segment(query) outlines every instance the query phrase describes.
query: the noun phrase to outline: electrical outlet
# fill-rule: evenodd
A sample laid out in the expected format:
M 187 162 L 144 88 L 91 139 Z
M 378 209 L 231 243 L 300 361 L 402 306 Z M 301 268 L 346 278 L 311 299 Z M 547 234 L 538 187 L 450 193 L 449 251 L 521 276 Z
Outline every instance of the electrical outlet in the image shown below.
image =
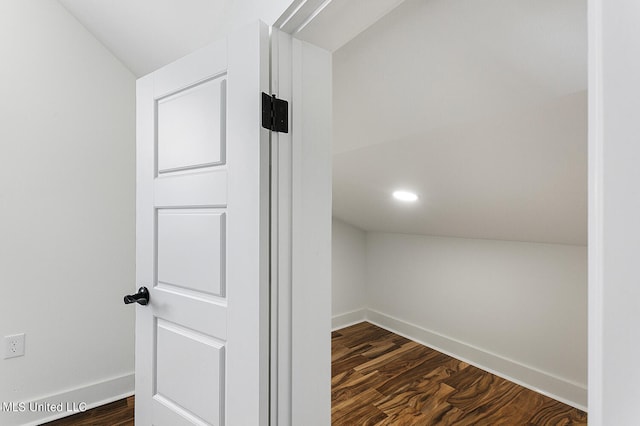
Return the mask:
M 6 359 L 23 356 L 25 352 L 25 333 L 20 333 L 22 334 L 10 335 L 4 337 L 5 348 L 5 352 L 4 359 Z

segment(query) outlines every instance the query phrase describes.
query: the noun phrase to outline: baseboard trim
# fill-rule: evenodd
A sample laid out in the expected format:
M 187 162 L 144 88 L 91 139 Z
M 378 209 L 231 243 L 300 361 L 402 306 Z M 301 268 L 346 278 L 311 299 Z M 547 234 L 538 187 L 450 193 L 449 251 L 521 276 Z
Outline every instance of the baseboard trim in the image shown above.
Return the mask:
M 135 384 L 134 373 L 79 387 L 34 400 L 25 402 L 27 409 L 22 412 L 2 412 L 2 424 L 8 426 L 35 426 L 78 413 L 69 410 L 77 409 L 80 403 L 85 403 L 87 410 L 125 398 L 134 394 Z M 51 406 L 56 406 L 62 402 L 63 411 L 58 413 L 51 410 L 35 411 L 28 410 L 30 406 L 44 407 Z
M 364 313 L 366 321 L 468 363 L 496 375 L 583 411 L 587 412 L 587 387 L 522 364 L 426 329 L 416 325 L 371 309 L 366 309 Z
M 359 309 L 353 311 L 333 316 L 332 319 L 332 331 L 352 325 L 359 323 L 365 320 L 366 310 L 364 309 Z

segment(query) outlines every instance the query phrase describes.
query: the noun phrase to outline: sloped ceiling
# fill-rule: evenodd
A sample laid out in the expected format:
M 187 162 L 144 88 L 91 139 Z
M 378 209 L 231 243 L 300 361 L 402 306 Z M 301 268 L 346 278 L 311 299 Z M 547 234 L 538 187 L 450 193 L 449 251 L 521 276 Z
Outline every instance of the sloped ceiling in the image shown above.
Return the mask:
M 582 0 L 408 0 L 334 53 L 334 186 L 334 216 L 367 230 L 462 237 L 586 245 L 587 213 L 587 65 L 586 1 Z M 421 197 L 415 205 L 403 205 L 393 201 L 390 193 L 397 188 L 413 189 Z
M 232 2 L 227 0 L 57 0 L 75 17 L 127 67 L 138 77 L 145 75 L 224 36 L 229 25 Z
M 587 197 L 587 118 L 586 101 L 587 71 L 586 0 L 334 0 L 323 3 L 323 11 L 296 35 L 334 52 L 334 215 L 367 230 L 464 237 L 586 245 Z M 218 0 L 58 0 L 135 74 L 140 77 L 226 34 L 230 21 L 251 4 L 267 5 L 276 1 Z M 413 189 L 421 197 L 416 205 L 401 205 L 391 200 L 391 192 L 398 188 Z M 290 0 L 277 0 L 284 11 Z
M 235 27 L 257 19 L 272 23 L 290 6 L 293 0 L 71 0 L 57 0 L 139 78 L 224 36 Z M 399 0 L 333 0 L 329 2 L 316 1 L 322 8 L 322 14 L 299 28 L 306 39 L 326 49 L 333 51 L 347 42 L 403 1 Z M 331 26 L 330 32 L 326 32 L 327 25 Z

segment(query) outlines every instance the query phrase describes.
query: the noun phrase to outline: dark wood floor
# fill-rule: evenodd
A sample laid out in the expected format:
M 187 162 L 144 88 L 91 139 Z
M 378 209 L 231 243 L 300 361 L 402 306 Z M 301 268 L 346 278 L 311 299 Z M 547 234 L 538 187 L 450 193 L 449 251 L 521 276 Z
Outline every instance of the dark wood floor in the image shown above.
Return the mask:
M 587 425 L 586 413 L 556 401 L 366 322 L 332 332 L 332 426 L 386 425 L 457 426 L 543 426 Z M 134 396 L 89 411 L 45 424 L 49 426 L 134 426 Z
M 364 322 L 332 333 L 332 426 L 378 425 L 435 425 L 478 426 L 587 425 L 587 413 L 556 401 L 371 324 Z
M 58 420 L 44 424 L 47 426 L 134 426 L 134 397 L 132 396 L 127 398 L 80 413 Z

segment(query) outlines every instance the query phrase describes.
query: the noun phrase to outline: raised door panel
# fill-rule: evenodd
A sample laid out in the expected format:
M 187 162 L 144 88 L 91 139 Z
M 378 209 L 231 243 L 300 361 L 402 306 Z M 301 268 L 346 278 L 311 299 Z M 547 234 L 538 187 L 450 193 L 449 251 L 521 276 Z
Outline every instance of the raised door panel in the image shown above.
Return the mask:
M 158 233 L 158 283 L 162 283 L 217 296 L 224 296 L 225 244 L 225 212 L 210 209 L 192 210 L 159 210 L 157 223 Z
M 226 80 L 222 78 L 215 78 L 157 101 L 157 130 L 158 152 L 158 169 L 159 173 L 202 166 L 223 164 L 225 160 L 226 116 Z
M 208 336 L 163 320 L 157 321 L 156 399 L 189 417 L 195 415 L 206 423 L 211 424 L 221 424 L 224 395 L 224 343 Z

